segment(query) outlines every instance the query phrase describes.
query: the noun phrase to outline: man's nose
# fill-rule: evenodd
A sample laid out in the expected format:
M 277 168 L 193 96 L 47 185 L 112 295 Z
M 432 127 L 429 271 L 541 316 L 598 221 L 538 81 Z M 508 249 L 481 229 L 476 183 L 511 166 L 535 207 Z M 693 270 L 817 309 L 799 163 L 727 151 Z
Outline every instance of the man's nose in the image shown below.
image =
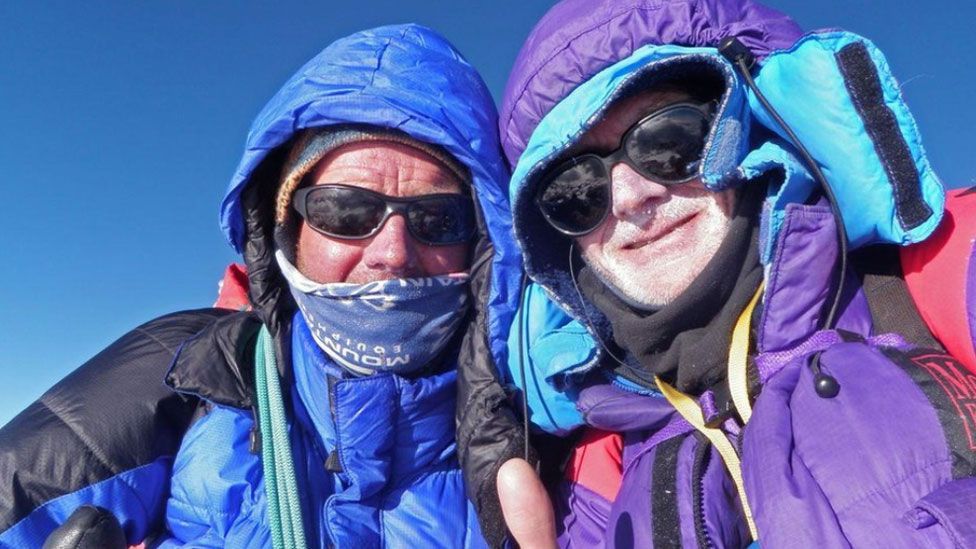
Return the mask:
M 418 255 L 416 249 L 416 243 L 410 234 L 404 216 L 395 213 L 388 218 L 378 233 L 374 236 L 364 252 L 364 260 L 368 269 L 388 271 L 393 277 L 399 278 L 415 276 L 418 269 Z
M 623 219 L 646 212 L 657 202 L 667 196 L 668 190 L 667 186 L 645 178 L 628 165 L 622 162 L 614 165 L 611 171 L 612 197 L 612 212 L 615 217 Z

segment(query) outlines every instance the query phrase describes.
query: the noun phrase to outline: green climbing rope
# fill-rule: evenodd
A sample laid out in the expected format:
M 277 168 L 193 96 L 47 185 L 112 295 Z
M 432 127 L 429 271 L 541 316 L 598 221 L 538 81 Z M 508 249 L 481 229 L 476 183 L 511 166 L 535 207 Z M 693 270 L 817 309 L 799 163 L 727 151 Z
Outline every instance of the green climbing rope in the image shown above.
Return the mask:
M 262 435 L 262 461 L 273 547 L 277 549 L 306 549 L 306 544 L 297 485 L 291 453 L 285 409 L 278 374 L 272 336 L 263 325 L 259 333 L 255 352 L 256 374 L 255 378 L 260 431 Z

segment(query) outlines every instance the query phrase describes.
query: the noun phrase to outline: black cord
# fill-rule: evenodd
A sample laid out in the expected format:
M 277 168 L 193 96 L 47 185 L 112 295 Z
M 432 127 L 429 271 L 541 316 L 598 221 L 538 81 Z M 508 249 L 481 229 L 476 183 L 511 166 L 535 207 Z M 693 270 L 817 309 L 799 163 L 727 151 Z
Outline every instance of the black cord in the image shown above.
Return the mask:
M 521 319 L 521 326 L 519 326 L 519 365 L 522 390 L 522 410 L 523 414 L 524 458 L 528 463 L 530 454 L 529 447 L 529 412 L 527 398 L 528 388 L 526 380 L 526 373 L 524 348 L 525 330 L 527 323 L 526 317 L 528 309 L 525 305 L 526 292 L 528 276 L 526 271 L 523 270 L 520 285 Z
M 826 195 L 835 219 L 839 245 L 840 265 L 833 302 L 822 324 L 822 329 L 832 329 L 835 325 L 845 282 L 844 281 L 847 265 L 848 241 L 842 216 L 838 206 L 836 196 L 816 162 L 792 130 L 769 103 L 765 97 L 755 84 L 749 72 L 744 60 L 740 58 L 736 60 L 746 82 L 766 110 L 783 129 L 796 147 Z
M 575 272 L 573 258 L 573 254 L 575 242 L 571 242 L 569 249 L 569 256 L 568 260 L 571 279 L 580 301 L 580 307 L 590 327 L 595 326 L 586 309 L 585 300 L 578 285 Z M 630 368 L 626 363 L 615 355 L 594 328 L 593 335 L 607 354 L 609 356 L 623 367 Z
M 821 323 L 820 329 L 833 329 L 837 321 L 845 284 L 847 268 L 848 241 L 845 225 L 834 193 L 815 160 L 790 127 L 772 106 L 755 83 L 749 71 L 756 60 L 750 50 L 735 37 L 727 37 L 719 44 L 719 50 L 722 55 L 735 64 L 747 85 L 751 89 L 766 111 L 783 130 L 801 155 L 802 159 L 825 194 L 834 217 L 839 247 L 839 267 L 834 286 L 832 303 Z M 832 399 L 839 391 L 839 385 L 833 377 L 821 372 L 819 365 L 820 352 L 812 356 L 810 366 L 815 375 L 815 387 L 819 396 Z

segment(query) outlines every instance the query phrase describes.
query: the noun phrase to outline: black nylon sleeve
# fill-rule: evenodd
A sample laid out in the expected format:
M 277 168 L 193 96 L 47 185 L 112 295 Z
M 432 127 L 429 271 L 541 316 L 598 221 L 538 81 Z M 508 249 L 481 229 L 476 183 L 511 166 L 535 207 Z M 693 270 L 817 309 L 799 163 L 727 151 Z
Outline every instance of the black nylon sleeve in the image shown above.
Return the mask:
M 242 214 L 244 219 L 246 239 L 243 254 L 248 271 L 249 297 L 256 313 L 272 334 L 275 343 L 279 373 L 283 380 L 283 387 L 291 387 L 290 347 L 291 335 L 291 315 L 295 310 L 287 285 L 274 257 L 275 249 L 275 239 L 274 208 L 279 176 L 284 156 L 291 147 L 284 144 L 271 153 L 259 166 L 251 177 L 250 182 L 242 192 Z
M 490 547 L 501 547 L 508 535 L 497 494 L 495 478 L 502 464 L 509 459 L 523 456 L 526 442 L 522 430 L 521 420 L 499 378 L 497 367 L 493 359 L 488 339 L 487 303 L 490 287 L 493 247 L 487 238 L 482 237 L 475 248 L 472 264 L 470 284 L 474 300 L 475 312 L 463 339 L 458 361 L 457 430 L 458 454 L 465 480 L 468 497 L 475 506 L 483 534 Z M 479 228 L 484 235 L 484 226 L 479 215 Z
M 146 323 L 123 336 L 62 380 L 7 424 L 0 429 L 0 532 L 5 531 L 46 502 L 177 452 L 183 436 L 199 407 L 199 401 L 173 392 L 162 381 L 181 342 L 229 311 L 206 309 L 171 314 Z

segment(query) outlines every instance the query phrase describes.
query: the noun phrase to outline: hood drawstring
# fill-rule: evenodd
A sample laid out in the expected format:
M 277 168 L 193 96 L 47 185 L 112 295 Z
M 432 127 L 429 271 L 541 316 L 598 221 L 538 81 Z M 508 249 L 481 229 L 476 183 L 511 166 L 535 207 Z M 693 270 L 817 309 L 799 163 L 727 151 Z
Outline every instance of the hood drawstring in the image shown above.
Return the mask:
M 748 86 L 767 112 L 785 132 L 800 154 L 807 167 L 824 192 L 835 220 L 839 250 L 839 266 L 833 293 L 831 306 L 821 323 L 820 330 L 829 330 L 835 327 L 843 293 L 847 266 L 848 242 L 845 224 L 834 194 L 824 175 L 812 156 L 794 132 L 773 107 L 755 83 L 750 72 L 755 63 L 755 57 L 747 47 L 733 35 L 722 40 L 718 48 L 720 53 L 734 65 Z M 822 372 L 820 368 L 820 352 L 811 355 L 809 366 L 814 374 L 814 385 L 816 393 L 822 398 L 829 399 L 839 394 L 840 386 L 835 378 Z

